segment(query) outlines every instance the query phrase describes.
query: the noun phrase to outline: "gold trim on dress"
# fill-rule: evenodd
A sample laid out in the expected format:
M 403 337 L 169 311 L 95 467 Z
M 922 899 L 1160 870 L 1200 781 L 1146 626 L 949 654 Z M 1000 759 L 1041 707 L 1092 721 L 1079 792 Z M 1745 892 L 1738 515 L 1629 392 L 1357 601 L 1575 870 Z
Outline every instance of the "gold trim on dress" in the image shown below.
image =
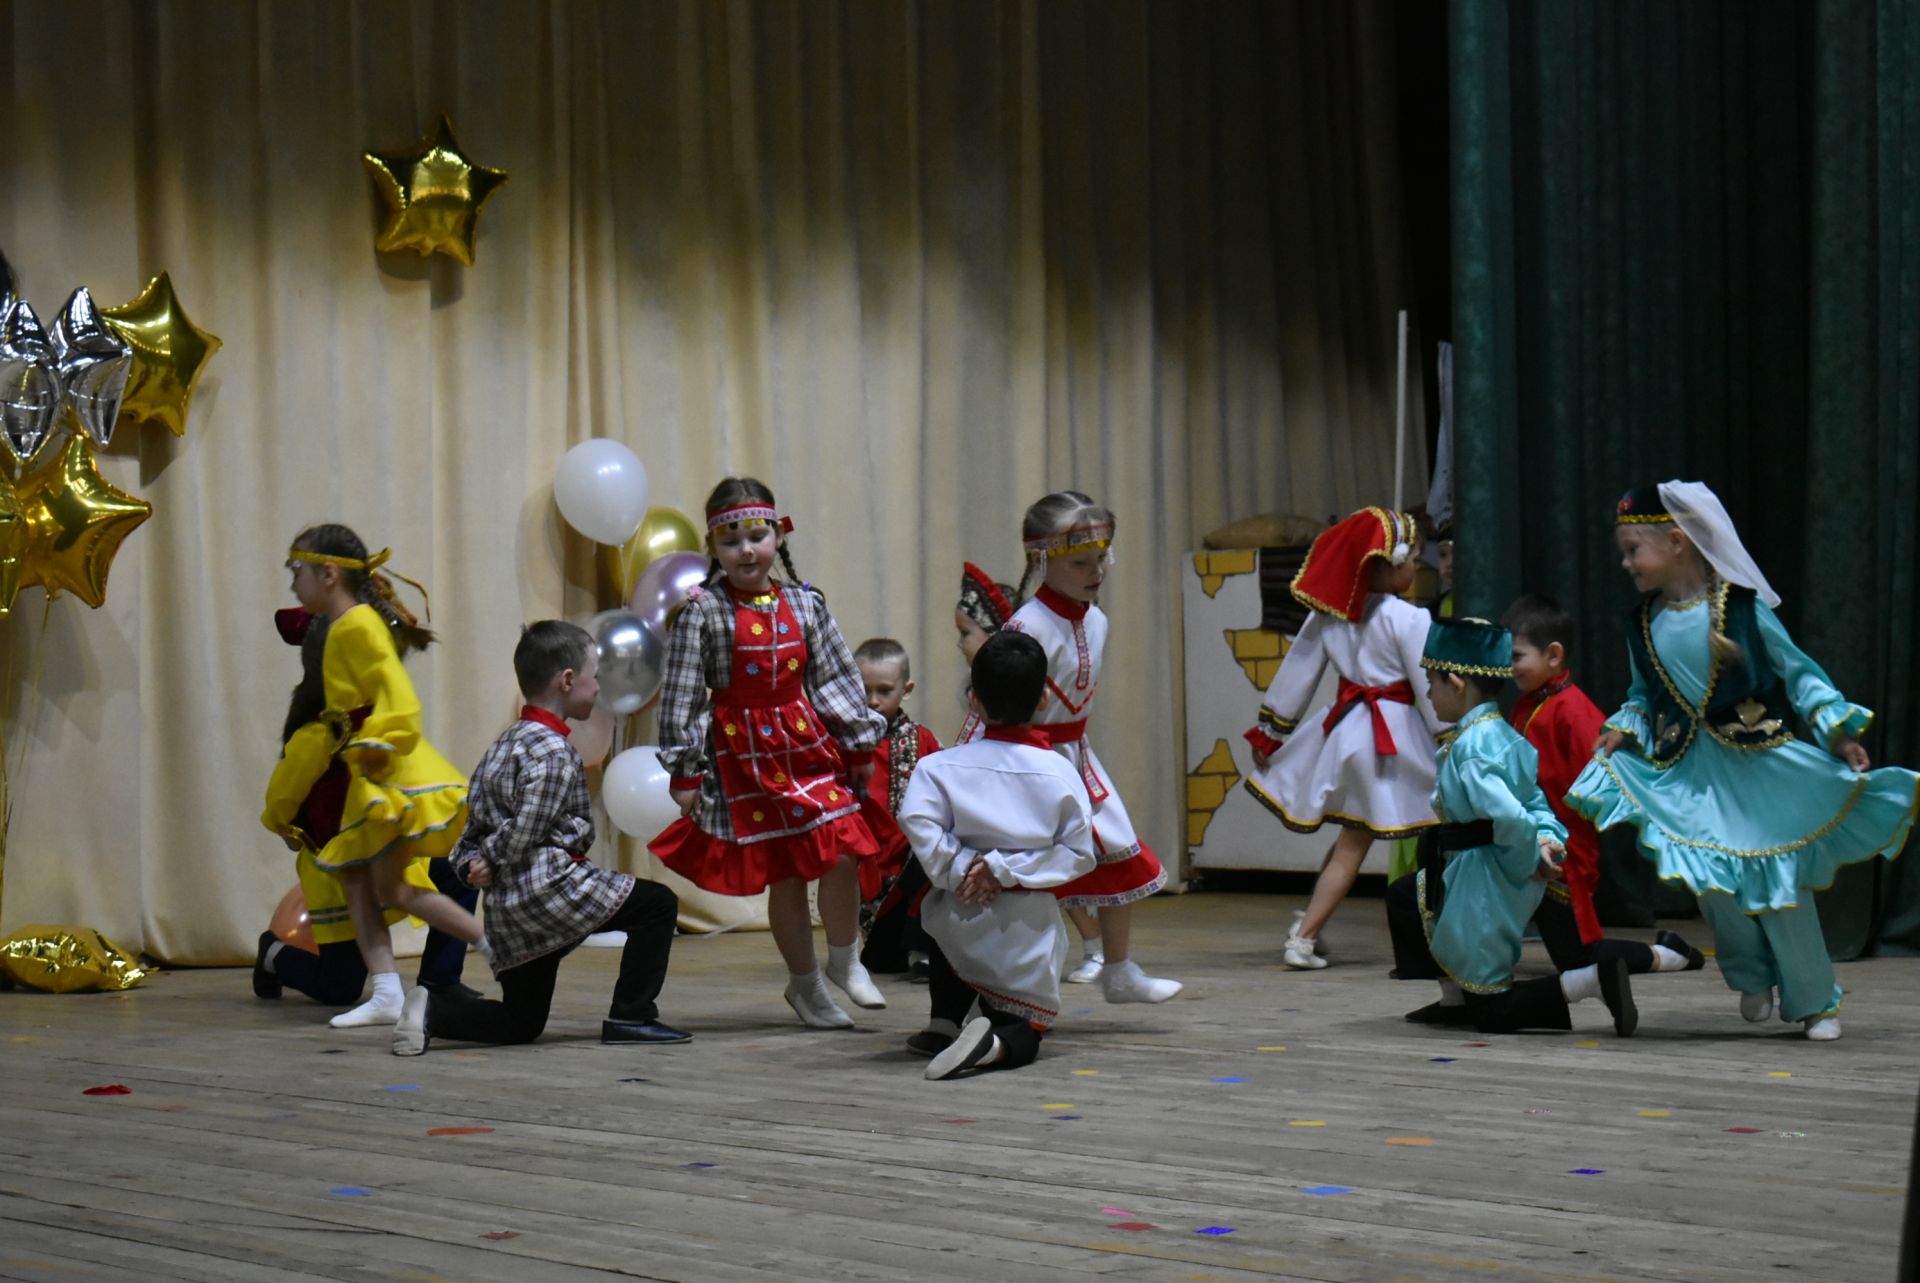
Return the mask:
M 1363 830 L 1378 838 L 1391 840 L 1415 835 L 1439 824 L 1438 820 L 1420 822 L 1408 827 L 1393 829 L 1378 828 L 1363 819 L 1332 811 L 1327 811 L 1319 821 L 1309 822 L 1294 818 L 1283 805 L 1264 791 L 1253 778 L 1248 778 L 1242 785 L 1291 830 L 1304 834 L 1312 834 L 1330 821 L 1346 828 Z

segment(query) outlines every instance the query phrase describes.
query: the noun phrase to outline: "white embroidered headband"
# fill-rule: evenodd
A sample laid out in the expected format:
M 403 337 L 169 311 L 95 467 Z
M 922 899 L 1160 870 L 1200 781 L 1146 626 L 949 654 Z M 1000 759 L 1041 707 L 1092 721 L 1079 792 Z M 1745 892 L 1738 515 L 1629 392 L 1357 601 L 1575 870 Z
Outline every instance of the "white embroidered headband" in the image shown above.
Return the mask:
M 793 533 L 794 527 L 791 518 L 780 516 L 772 506 L 756 502 L 725 507 L 708 513 L 708 525 L 710 532 L 737 527 L 771 526 L 783 533 Z

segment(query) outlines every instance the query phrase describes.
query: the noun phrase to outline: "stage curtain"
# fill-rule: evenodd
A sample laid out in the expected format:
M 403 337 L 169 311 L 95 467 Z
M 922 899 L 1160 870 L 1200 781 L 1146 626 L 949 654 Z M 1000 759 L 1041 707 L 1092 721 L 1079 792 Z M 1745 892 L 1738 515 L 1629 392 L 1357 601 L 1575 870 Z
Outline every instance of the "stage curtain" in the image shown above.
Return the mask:
M 0 7 L 0 245 L 43 316 L 80 283 L 114 305 L 165 268 L 194 321 L 223 337 L 183 438 L 123 427 L 101 466 L 157 509 L 121 552 L 102 611 L 28 592 L 0 630 L 15 793 L 3 921 L 80 921 L 176 963 L 241 961 L 293 871 L 256 819 L 297 657 L 272 632 L 288 539 L 309 521 L 343 519 L 430 587 L 441 644 L 412 664 L 431 738 L 457 763 L 474 763 L 517 705 L 508 661 L 521 621 L 599 607 L 593 550 L 557 520 L 549 480 L 566 447 L 595 434 L 626 440 L 650 468 L 656 501 L 693 513 L 719 476 L 741 470 L 769 480 L 798 525 L 791 548 L 851 639 L 890 633 L 909 646 L 919 687 L 909 710 L 944 736 L 962 720 L 951 616 L 963 559 L 1018 579 L 1020 512 L 1042 493 L 1069 485 L 1096 493 L 1120 516 L 1104 689 L 1093 735 L 1145 837 L 1177 866 L 1183 811 L 1177 558 L 1217 523 L 1271 509 L 1324 515 L 1383 499 L 1392 480 L 1393 312 L 1410 297 L 1394 111 L 1392 6 L 1382 3 L 651 2 L 78 0 Z M 470 156 L 512 175 L 480 216 L 476 265 L 375 254 L 379 209 L 358 156 L 412 144 L 444 109 Z M 733 923 L 744 906 L 689 896 L 690 924 Z M 602 842 L 600 858 L 647 870 L 639 844 Z M 1417 417 L 1409 476 L 1425 476 Z
M 1457 2 L 1450 8 L 1459 456 L 1459 576 L 1463 610 L 1494 617 L 1523 589 L 1559 595 L 1581 620 L 1575 672 L 1599 704 L 1614 706 L 1627 684 L 1622 621 L 1633 599 L 1612 542 L 1611 503 L 1632 483 L 1680 477 L 1708 481 L 1723 498 L 1754 555 L 1783 597 L 1786 624 L 1848 694 L 1882 714 L 1867 742 L 1877 761 L 1920 764 L 1920 738 L 1910 714 L 1916 671 L 1916 512 L 1920 507 L 1920 267 L 1920 194 L 1912 154 L 1920 57 L 1914 17 L 1898 4 Z M 1911 870 L 1879 861 L 1847 871 L 1821 904 L 1836 956 L 1920 947 L 1920 886 Z M 1650 883 L 1625 888 L 1627 918 L 1676 901 Z

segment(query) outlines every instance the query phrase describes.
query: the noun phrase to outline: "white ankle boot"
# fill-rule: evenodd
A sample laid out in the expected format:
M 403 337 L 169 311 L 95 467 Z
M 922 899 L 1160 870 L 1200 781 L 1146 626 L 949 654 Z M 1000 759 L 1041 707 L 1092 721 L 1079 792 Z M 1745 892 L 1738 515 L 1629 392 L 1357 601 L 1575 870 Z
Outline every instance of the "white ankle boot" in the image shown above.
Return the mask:
M 1103 966 L 1100 974 L 1107 1001 L 1111 1003 L 1158 1003 L 1166 1001 L 1180 993 L 1183 988 L 1182 982 L 1147 976 L 1135 962 L 1130 959 L 1124 962 Z
M 1322 969 L 1328 965 L 1327 961 L 1316 954 L 1314 938 L 1290 934 L 1283 948 L 1282 962 L 1286 967 L 1294 969 Z
M 1067 973 L 1063 980 L 1067 983 L 1080 984 L 1092 983 L 1100 978 L 1105 963 L 1102 953 L 1085 954 L 1079 964 Z
M 1773 990 L 1770 988 L 1759 992 L 1751 993 L 1742 992 L 1740 999 L 1740 1011 L 1743 1018 L 1750 1023 L 1760 1023 L 1770 1018 L 1774 1010 Z
M 835 1003 L 828 992 L 822 973 L 818 969 L 804 976 L 790 976 L 784 995 L 786 1000 L 804 1025 L 823 1029 L 855 1027 L 853 1019 Z
M 826 975 L 857 1006 L 869 1009 L 883 1009 L 887 1005 L 885 997 L 873 982 L 868 971 L 857 958 L 849 958 L 844 968 L 839 967 L 830 959 L 826 967 Z
M 1842 1035 L 1841 1025 L 1836 1016 L 1830 1014 L 1823 1016 L 1806 1018 L 1803 1022 L 1806 1038 L 1810 1041 L 1837 1041 Z

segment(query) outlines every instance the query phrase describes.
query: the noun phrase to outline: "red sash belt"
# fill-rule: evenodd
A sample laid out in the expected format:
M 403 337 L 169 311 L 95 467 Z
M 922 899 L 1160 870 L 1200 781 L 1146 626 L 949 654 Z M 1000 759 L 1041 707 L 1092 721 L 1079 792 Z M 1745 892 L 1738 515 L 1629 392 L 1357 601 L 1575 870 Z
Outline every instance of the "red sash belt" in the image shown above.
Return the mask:
M 1087 725 L 1086 718 L 1073 722 L 1046 724 L 1035 724 L 1030 727 L 1044 742 L 1046 747 L 1052 748 L 1061 744 L 1075 742 L 1084 739 Z
M 1414 700 L 1412 686 L 1404 680 L 1381 688 L 1360 686 L 1343 677 L 1340 681 L 1335 702 L 1323 724 L 1323 732 L 1330 732 L 1355 705 L 1366 703 L 1371 716 L 1376 752 L 1379 756 L 1397 755 L 1397 748 L 1379 705 L 1382 701 L 1401 704 L 1412 704 Z

